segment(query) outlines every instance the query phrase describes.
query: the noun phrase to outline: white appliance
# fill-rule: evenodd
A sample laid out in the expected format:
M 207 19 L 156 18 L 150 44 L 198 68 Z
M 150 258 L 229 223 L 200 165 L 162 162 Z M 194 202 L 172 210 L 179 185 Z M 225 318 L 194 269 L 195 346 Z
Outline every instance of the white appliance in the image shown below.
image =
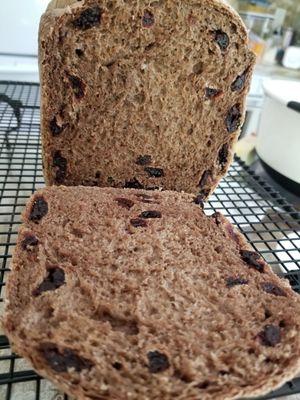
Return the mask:
M 244 124 L 242 130 L 241 137 L 252 134 L 257 132 L 257 129 L 260 117 L 261 110 L 263 101 L 263 97 L 264 93 L 262 87 L 264 80 L 268 78 L 255 72 L 252 78 L 251 85 L 249 93 L 247 97 L 246 110 L 246 115 Z
M 284 67 L 294 69 L 300 69 L 300 47 L 293 46 L 289 46 L 285 51 L 285 53 L 282 62 Z
M 300 81 L 278 80 L 271 80 L 263 84 L 266 96 L 263 105 L 258 133 L 257 152 L 260 158 L 267 169 L 280 183 L 292 191 L 300 195 Z
M 0 42 L 0 80 L 30 81 L 34 82 L 38 82 L 38 63 L 37 59 L 38 43 L 38 29 L 40 17 L 46 8 L 49 0 L 12 0 L 6 1 L 2 0 L 0 3 L 0 36 L 2 39 Z

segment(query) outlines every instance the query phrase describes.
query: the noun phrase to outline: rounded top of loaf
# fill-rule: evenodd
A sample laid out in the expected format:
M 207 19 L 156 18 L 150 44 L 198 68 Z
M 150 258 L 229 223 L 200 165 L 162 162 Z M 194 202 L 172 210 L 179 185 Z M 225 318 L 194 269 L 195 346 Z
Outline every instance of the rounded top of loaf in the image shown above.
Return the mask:
M 84 4 L 84 0 L 50 0 L 50 1 L 47 7 L 46 11 L 50 11 L 58 9 L 62 9 L 68 6 L 74 5 L 76 3 L 79 5 Z M 224 11 L 234 14 L 236 16 L 240 23 L 240 27 L 243 28 L 245 34 L 247 35 L 247 31 L 243 22 L 241 18 L 237 12 L 235 11 L 233 7 L 228 4 L 225 0 L 208 0 L 209 3 L 213 3 L 213 2 L 218 6 L 224 9 Z M 195 0 L 190 0 L 192 4 Z M 201 0 L 204 1 L 208 1 L 206 0 Z
M 47 11 L 61 8 L 65 8 L 67 6 L 73 5 L 72 4 L 77 2 L 77 0 L 51 0 L 48 5 L 47 7 Z

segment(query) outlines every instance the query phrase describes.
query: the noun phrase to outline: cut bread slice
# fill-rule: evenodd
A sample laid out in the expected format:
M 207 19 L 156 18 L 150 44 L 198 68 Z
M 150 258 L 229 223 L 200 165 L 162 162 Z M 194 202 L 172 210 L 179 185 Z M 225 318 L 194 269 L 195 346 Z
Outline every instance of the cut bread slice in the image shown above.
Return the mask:
M 127 187 L 152 189 L 159 188 L 202 194 L 203 198 L 207 198 L 227 170 L 232 160 L 234 144 L 239 134 L 245 111 L 245 98 L 248 91 L 255 58 L 248 48 L 248 37 L 240 16 L 220 0 L 155 1 L 88 0 L 84 1 L 54 0 L 49 6 L 40 23 L 40 70 L 42 99 L 41 126 L 43 149 L 44 175 L 47 184 Z
M 193 400 L 232 399 L 263 394 L 277 387 L 293 377 L 300 369 L 300 297 L 293 292 L 286 280 L 278 278 L 258 254 L 250 250 L 243 236 L 220 214 L 207 217 L 191 195 L 168 192 L 59 186 L 46 188 L 35 193 L 28 203 L 23 218 L 6 290 L 6 308 L 3 325 L 15 351 L 29 360 L 38 373 L 48 378 L 67 393 L 79 399 L 158 400 Z

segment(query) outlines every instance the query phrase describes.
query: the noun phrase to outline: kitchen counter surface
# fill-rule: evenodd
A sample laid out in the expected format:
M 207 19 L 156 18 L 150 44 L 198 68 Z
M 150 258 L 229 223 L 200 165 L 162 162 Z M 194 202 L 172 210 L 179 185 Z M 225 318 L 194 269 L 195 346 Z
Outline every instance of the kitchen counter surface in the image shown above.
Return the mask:
M 257 64 L 255 68 L 255 74 L 257 74 L 265 76 L 269 78 L 286 79 L 296 80 L 300 80 L 300 70 L 289 69 L 275 64 L 276 65 L 266 64 Z

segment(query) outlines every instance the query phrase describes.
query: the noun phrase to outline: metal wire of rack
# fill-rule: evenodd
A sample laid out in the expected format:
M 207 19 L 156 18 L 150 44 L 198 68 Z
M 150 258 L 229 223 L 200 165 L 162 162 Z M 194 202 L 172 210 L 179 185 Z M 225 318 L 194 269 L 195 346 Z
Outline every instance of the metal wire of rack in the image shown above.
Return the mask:
M 5 283 L 20 221 L 20 215 L 27 198 L 38 188 L 44 185 L 42 172 L 39 127 L 39 84 L 1 81 L 0 86 L 0 249 L 0 315 L 2 311 L 5 294 Z M 237 158 L 230 169 L 226 178 L 224 178 L 206 206 L 206 214 L 220 211 L 230 219 L 245 235 L 255 250 L 259 251 L 276 273 L 288 279 L 295 291 L 300 292 L 300 214 L 278 193 L 257 176 Z M 0 399 L 11 400 L 25 399 L 30 400 L 66 400 L 67 396 L 59 392 L 47 381 L 36 374 L 26 362 L 11 350 L 7 339 L 0 331 Z M 278 390 L 260 399 L 268 399 L 300 393 L 300 378 L 296 378 Z

